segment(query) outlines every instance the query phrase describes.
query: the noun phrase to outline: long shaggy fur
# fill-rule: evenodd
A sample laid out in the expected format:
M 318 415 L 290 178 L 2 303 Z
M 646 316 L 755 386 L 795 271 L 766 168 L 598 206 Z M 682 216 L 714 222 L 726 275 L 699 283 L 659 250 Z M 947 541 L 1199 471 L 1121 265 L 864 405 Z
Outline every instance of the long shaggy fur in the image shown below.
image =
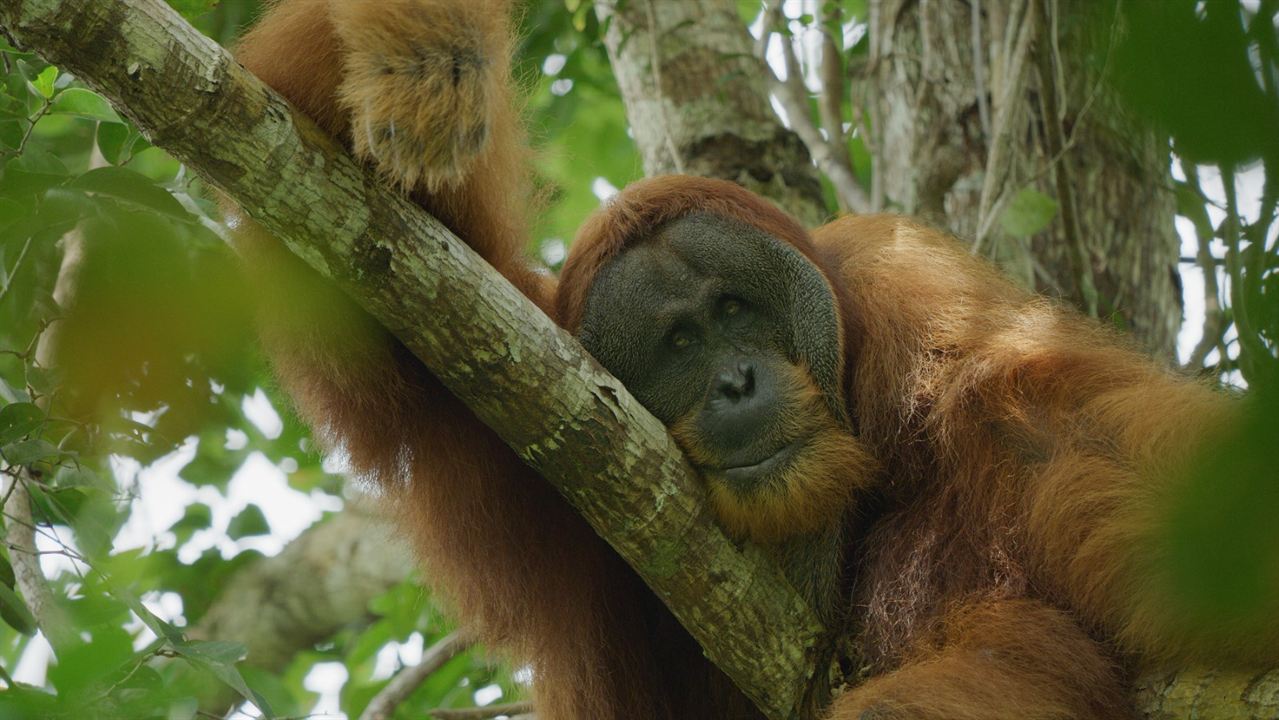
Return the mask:
M 610 259 L 668 220 L 698 211 L 746 222 L 797 248 L 828 280 L 841 315 L 847 424 L 836 423 L 802 370 L 796 369 L 791 420 L 822 439 L 799 459 L 785 488 L 745 503 L 710 479 L 711 499 L 728 525 L 763 538 L 826 524 L 834 508 L 846 508 L 834 547 L 796 564 L 820 575 L 800 584 L 825 591 L 853 616 L 852 637 L 873 679 L 843 694 L 829 712 L 831 718 L 1120 718 L 1130 716 L 1121 686 L 1131 661 L 1274 660 L 1279 652 L 1279 622 L 1271 633 L 1193 626 L 1166 600 L 1154 540 L 1174 478 L 1207 429 L 1228 424 L 1233 408 L 1219 394 L 1156 367 L 1111 333 L 1015 288 L 944 235 L 896 217 L 846 218 L 809 233 L 784 213 L 734 184 L 699 178 L 655 178 L 633 185 L 584 224 L 557 288 L 523 261 L 531 194 L 524 146 L 509 81 L 510 7 L 501 0 L 279 0 L 238 47 L 240 60 L 438 217 L 569 330 L 577 330 L 593 278 Z M 264 296 L 261 333 L 282 383 L 320 435 L 384 492 L 414 538 L 428 578 L 481 640 L 532 666 L 539 716 L 549 720 L 744 719 L 759 715 L 707 660 L 666 609 L 579 517 L 392 338 L 253 224 L 241 219 L 237 238 Z M 689 454 L 700 452 L 695 432 L 672 428 Z
M 846 510 L 855 491 L 863 489 L 874 473 L 874 460 L 833 416 L 810 374 L 803 367 L 789 366 L 780 378 L 778 394 L 783 404 L 776 434 L 783 439 L 809 438 L 778 479 L 745 493 L 730 487 L 721 473 L 704 472 L 711 503 L 719 520 L 736 536 L 751 538 L 759 542 L 774 542 L 802 534 L 820 533 L 836 521 Z M 685 417 L 675 422 L 669 431 L 691 460 L 700 467 L 720 466 L 720 459 L 701 439 L 697 427 L 698 406 Z

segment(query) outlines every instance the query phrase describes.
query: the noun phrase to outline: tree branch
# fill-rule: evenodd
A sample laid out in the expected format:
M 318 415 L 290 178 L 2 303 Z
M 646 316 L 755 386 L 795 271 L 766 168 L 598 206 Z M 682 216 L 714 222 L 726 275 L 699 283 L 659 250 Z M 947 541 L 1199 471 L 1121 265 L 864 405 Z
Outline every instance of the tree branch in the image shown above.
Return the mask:
M 757 547 L 739 548 L 716 527 L 694 474 L 662 426 L 566 334 L 436 220 L 385 187 L 330 138 L 159 0 L 29 0 L 0 6 L 0 22 L 19 45 L 38 51 L 105 95 L 152 139 L 226 193 L 316 270 L 335 281 L 390 330 L 537 471 L 553 483 L 665 601 L 706 652 L 771 718 L 792 716 L 813 673 L 814 650 L 823 631 L 810 609 Z
M 780 40 L 788 74 L 785 80 L 780 79 L 764 57 L 759 57 L 762 68 L 769 78 L 772 91 L 785 110 L 793 130 L 805 144 L 817 165 L 832 183 L 842 207 L 858 212 L 868 212 L 870 208 L 870 199 L 853 173 L 846 148 L 824 137 L 810 115 L 808 100 L 808 91 L 802 76 L 802 71 L 790 40 L 783 36 Z M 766 26 L 764 32 L 766 37 L 771 32 Z
M 401 670 L 369 703 L 361 715 L 359 720 L 387 720 L 391 718 L 396 708 L 401 704 L 433 673 L 454 657 L 467 649 L 468 645 L 462 638 L 460 631 L 454 631 L 437 642 L 426 651 L 418 664 Z
M 524 702 L 518 702 L 501 705 L 491 705 L 482 707 L 459 709 L 443 709 L 435 710 L 430 713 L 434 720 L 484 720 L 501 715 L 516 717 L 526 716 L 533 711 L 531 704 Z
M 36 530 L 30 507 L 31 499 L 27 484 L 32 481 L 25 468 L 6 468 L 3 486 L 4 539 L 15 578 L 15 585 L 30 610 L 36 626 L 42 631 L 56 655 L 74 644 L 77 638 L 69 617 L 53 596 L 41 567 L 35 539 Z
M 343 627 L 368 615 L 368 603 L 404 579 L 413 565 L 411 553 L 383 519 L 370 499 L 349 500 L 343 512 L 306 530 L 274 557 L 264 558 L 237 572 L 190 633 L 194 637 L 244 643 L 249 664 L 273 672 L 282 671 L 297 653 L 329 637 Z M 237 698 L 230 688 L 219 683 L 210 695 L 201 698 L 201 708 L 220 714 Z

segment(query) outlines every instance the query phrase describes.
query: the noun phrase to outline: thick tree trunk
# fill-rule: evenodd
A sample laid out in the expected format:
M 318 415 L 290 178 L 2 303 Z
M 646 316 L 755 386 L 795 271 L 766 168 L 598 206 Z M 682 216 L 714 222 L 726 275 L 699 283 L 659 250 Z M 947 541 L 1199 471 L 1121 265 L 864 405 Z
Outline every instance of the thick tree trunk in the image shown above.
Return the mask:
M 1103 76 L 1109 47 L 1121 30 L 1118 23 L 1099 23 L 1100 4 L 1082 0 L 871 0 L 871 54 L 862 90 L 871 96 L 878 178 L 887 205 L 945 226 L 967 241 L 982 237 L 980 250 L 993 255 L 1018 281 L 1045 294 L 1061 297 L 1131 330 L 1145 347 L 1163 358 L 1172 360 L 1182 312 L 1168 142 L 1128 117 Z M 1023 188 L 1033 188 L 1056 200 L 1059 208 L 1050 226 L 1027 240 L 1005 232 L 998 218 Z
M 732 0 L 599 0 L 595 9 L 606 30 L 605 41 L 646 175 L 677 173 L 730 179 L 769 198 L 810 226 L 822 223 L 828 215 L 816 169 L 799 137 L 784 127 L 769 105 L 767 74 L 755 58 L 752 40 Z

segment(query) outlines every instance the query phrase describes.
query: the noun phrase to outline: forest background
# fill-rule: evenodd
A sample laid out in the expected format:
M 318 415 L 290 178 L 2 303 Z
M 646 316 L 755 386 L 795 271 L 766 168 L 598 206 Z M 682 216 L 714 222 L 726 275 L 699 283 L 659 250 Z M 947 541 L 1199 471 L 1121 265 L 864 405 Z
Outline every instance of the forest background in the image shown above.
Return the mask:
M 1179 522 L 1167 534 L 1183 591 L 1207 618 L 1264 606 L 1279 587 L 1279 442 L 1279 247 L 1277 218 L 1279 150 L 1279 3 L 1230 0 L 1105 3 L 1027 0 L 717 2 L 537 0 L 525 4 L 517 63 L 546 204 L 529 251 L 556 269 L 579 221 L 617 189 L 642 175 L 678 171 L 738 179 L 813 225 L 842 211 L 898 211 L 947 227 L 1018 280 L 1132 334 L 1155 358 L 1248 397 L 1248 417 L 1192 468 Z M 240 276 L 209 188 L 72 75 L 9 43 L 0 49 L 0 429 L 6 542 L 0 562 L 0 717 L 138 717 L 256 716 L 370 716 L 381 707 L 404 718 L 478 706 L 516 714 L 528 674 L 459 644 L 408 557 L 336 457 L 325 461 L 276 388 L 253 338 L 252 290 Z M 229 46 L 260 9 L 256 0 L 174 0 L 170 4 L 210 38 Z

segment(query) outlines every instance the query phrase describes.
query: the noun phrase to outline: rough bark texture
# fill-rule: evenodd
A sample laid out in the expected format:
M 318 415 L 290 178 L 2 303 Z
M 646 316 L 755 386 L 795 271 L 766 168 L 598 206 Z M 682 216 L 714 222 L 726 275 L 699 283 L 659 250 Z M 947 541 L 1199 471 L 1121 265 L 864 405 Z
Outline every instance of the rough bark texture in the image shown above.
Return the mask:
M 605 41 L 646 175 L 678 173 L 730 179 L 769 198 L 810 226 L 822 223 L 828 215 L 817 173 L 801 140 L 783 126 L 769 104 L 769 76 L 755 58 L 752 41 L 733 0 L 599 0 L 595 9 L 606 30 Z
M 1111 38 L 1105 31 L 1114 25 L 1094 22 L 1102 4 L 1084 0 L 931 0 L 871 0 L 872 48 L 863 90 L 875 97 L 877 167 L 888 207 L 924 217 L 967 239 L 978 237 L 984 186 L 989 183 L 990 233 L 982 246 L 1025 286 L 1086 306 L 1081 279 L 1095 285 L 1098 314 L 1130 329 L 1148 350 L 1171 360 L 1182 311 L 1168 143 L 1131 119 L 1101 77 Z M 1055 197 L 1061 206 L 1050 227 L 1028 240 L 1008 236 L 997 220 L 1002 208 L 1025 186 Z M 1065 151 L 1060 165 L 1049 162 L 1057 154 L 1049 150 L 1054 129 L 1059 130 Z M 1018 39 L 1029 22 L 1029 56 L 1018 57 Z M 1045 99 L 1051 100 L 1059 120 L 1045 123 Z M 1057 191 L 1059 179 L 1073 191 L 1073 199 Z M 984 87 L 988 108 L 979 106 L 977 87 Z M 974 17 L 980 37 L 974 54 Z M 1072 212 L 1077 230 L 1069 233 Z
M 20 45 L 39 52 L 106 95 L 149 136 L 229 195 L 315 269 L 334 280 L 384 324 L 532 466 L 552 482 L 666 602 L 711 657 L 771 718 L 791 718 L 812 673 L 812 651 L 821 632 L 813 613 L 757 547 L 737 547 L 716 527 L 691 469 L 661 425 L 567 335 L 439 223 L 403 198 L 389 192 L 332 140 L 158 0 L 29 0 L 0 4 L 0 23 Z
M 1214 720 L 1272 720 L 1279 717 L 1279 668 L 1266 673 L 1244 672 L 1229 672 L 1201 669 L 1192 669 L 1172 674 L 1155 674 L 1144 677 L 1137 683 L 1136 694 L 1137 703 L 1147 720 L 1183 720 L 1203 718 Z

